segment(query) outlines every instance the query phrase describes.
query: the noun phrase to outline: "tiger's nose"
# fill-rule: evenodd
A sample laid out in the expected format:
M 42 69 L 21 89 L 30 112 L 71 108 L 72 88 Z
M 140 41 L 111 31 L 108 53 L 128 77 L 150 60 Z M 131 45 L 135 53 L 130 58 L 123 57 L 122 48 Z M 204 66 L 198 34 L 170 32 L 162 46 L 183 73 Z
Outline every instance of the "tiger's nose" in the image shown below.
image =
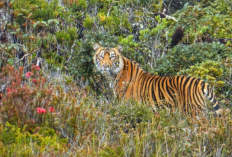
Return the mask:
M 106 63 L 103 63 L 102 65 L 104 68 L 108 66 Z

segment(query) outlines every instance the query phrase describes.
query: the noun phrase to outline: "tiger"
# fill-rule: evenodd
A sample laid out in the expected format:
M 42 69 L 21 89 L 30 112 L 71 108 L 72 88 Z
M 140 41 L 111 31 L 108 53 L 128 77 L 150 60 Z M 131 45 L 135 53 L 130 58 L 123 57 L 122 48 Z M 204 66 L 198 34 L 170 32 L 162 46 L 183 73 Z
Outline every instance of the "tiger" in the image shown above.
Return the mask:
M 220 116 L 222 110 L 213 90 L 211 86 L 206 82 L 199 78 L 194 77 L 190 76 L 163 76 L 155 75 L 146 71 L 142 69 L 138 63 L 127 58 L 120 53 L 123 51 L 123 46 L 119 45 L 113 48 L 109 47 L 102 47 L 100 44 L 96 43 L 93 46 L 95 53 L 93 57 L 93 61 L 97 70 L 104 74 L 111 77 L 114 81 L 113 85 L 113 89 L 117 96 L 126 100 L 133 99 L 137 101 L 151 104 L 154 111 L 158 108 L 165 108 L 174 109 L 180 107 L 184 113 L 189 113 L 190 111 L 194 111 L 194 113 L 201 113 L 205 108 L 205 98 L 208 98 L 213 105 L 214 110 L 216 115 Z

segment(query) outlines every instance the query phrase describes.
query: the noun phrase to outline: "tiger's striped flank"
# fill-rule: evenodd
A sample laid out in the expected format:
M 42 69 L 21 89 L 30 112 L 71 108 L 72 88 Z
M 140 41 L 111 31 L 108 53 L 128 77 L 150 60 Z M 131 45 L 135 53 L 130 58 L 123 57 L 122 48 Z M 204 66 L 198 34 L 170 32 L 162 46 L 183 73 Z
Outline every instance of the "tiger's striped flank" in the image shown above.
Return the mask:
M 154 111 L 158 107 L 169 108 L 174 109 L 180 107 L 186 113 L 191 111 L 195 111 L 195 113 L 200 113 L 205 107 L 205 98 L 208 98 L 213 105 L 215 111 L 218 116 L 221 112 L 220 106 L 210 85 L 199 78 L 188 76 L 158 76 L 147 72 L 140 67 L 139 64 L 134 61 L 132 61 L 121 55 L 121 51 L 123 50 L 122 45 L 115 48 L 102 47 L 98 44 L 94 44 L 93 49 L 94 47 L 95 53 L 94 58 L 94 62 L 98 70 L 111 76 L 115 78 L 114 85 L 114 89 L 118 96 L 125 99 L 133 99 L 147 103 L 150 103 L 153 107 Z

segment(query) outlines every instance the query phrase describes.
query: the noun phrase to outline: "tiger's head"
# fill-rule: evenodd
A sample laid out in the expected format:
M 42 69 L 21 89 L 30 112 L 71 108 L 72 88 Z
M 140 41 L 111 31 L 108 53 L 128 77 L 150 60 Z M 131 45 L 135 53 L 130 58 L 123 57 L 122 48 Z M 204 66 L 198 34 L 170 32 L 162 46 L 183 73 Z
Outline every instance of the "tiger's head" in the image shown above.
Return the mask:
M 95 49 L 95 54 L 93 58 L 95 64 L 98 71 L 102 72 L 103 74 L 106 73 L 109 75 L 115 75 L 119 73 L 122 69 L 124 65 L 123 58 L 121 54 L 123 47 L 122 46 L 118 46 L 114 48 L 105 47 L 101 47 L 99 44 L 95 43 L 93 46 L 94 51 Z

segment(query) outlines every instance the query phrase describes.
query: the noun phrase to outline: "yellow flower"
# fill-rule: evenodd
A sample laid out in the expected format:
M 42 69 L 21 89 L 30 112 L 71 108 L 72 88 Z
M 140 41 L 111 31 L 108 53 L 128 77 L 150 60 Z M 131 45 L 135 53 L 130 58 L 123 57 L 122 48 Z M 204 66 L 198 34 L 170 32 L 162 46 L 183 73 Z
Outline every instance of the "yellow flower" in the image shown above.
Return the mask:
M 56 18 L 59 14 L 56 10 L 55 10 L 53 14 L 55 15 Z
M 218 86 L 222 86 L 226 83 L 223 81 L 218 81 L 217 84 Z
M 209 76 L 206 78 L 209 80 L 215 80 L 217 78 Z
M 103 21 L 101 22 L 105 21 L 106 17 L 101 15 L 100 16 L 100 21 Z

